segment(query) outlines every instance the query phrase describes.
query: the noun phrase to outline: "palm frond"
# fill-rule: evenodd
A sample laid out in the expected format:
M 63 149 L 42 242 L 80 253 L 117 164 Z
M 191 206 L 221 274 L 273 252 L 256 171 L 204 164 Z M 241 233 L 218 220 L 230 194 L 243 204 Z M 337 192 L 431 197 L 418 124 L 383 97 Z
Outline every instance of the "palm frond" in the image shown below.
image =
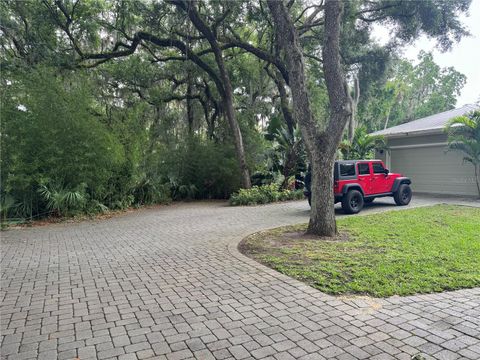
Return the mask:
M 463 162 L 471 163 L 475 169 L 477 188 L 480 196 L 480 181 L 477 168 L 480 167 L 480 111 L 478 110 L 470 113 L 464 116 L 456 117 L 448 122 L 445 129 L 448 135 L 448 145 L 446 151 L 458 151 L 463 153 Z

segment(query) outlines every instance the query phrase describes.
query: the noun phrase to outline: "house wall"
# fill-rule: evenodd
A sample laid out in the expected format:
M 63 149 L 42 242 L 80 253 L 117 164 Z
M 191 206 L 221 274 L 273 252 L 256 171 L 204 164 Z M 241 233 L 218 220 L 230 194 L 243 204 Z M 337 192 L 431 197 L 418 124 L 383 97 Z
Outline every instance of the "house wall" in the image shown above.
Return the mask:
M 474 196 L 478 194 L 475 180 L 474 167 L 469 163 L 463 163 L 463 156 L 460 152 L 452 151 L 446 152 L 447 138 L 445 134 L 413 136 L 387 139 L 388 150 L 382 154 L 377 151 L 377 158 L 382 159 L 388 168 L 393 172 L 399 172 L 412 179 L 412 189 L 417 192 L 443 194 Z

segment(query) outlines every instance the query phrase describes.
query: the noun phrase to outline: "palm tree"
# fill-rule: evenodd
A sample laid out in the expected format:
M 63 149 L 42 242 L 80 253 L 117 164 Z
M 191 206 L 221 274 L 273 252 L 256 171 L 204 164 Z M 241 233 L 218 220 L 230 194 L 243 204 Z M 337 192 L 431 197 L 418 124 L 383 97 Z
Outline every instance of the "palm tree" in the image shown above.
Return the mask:
M 296 175 L 305 165 L 305 151 L 299 127 L 294 128 L 292 134 L 286 127 L 280 127 L 275 134 L 275 143 L 276 141 L 275 150 L 277 151 L 279 159 L 278 167 L 284 177 L 281 187 L 283 189 L 288 188 L 289 180 L 292 176 Z
M 478 193 L 480 197 L 480 115 L 480 110 L 476 110 L 465 116 L 456 117 L 449 121 L 446 127 L 446 131 L 448 134 L 448 146 L 447 151 L 454 150 L 463 152 L 463 161 L 471 163 L 474 167 L 475 177 Z
M 385 149 L 386 145 L 384 140 L 382 136 L 372 136 L 368 134 L 366 128 L 362 126 L 363 127 L 358 127 L 355 131 L 354 137 L 352 143 L 346 140 L 341 143 L 339 147 L 344 159 L 354 160 L 355 159 L 368 159 L 373 157 L 375 149 Z

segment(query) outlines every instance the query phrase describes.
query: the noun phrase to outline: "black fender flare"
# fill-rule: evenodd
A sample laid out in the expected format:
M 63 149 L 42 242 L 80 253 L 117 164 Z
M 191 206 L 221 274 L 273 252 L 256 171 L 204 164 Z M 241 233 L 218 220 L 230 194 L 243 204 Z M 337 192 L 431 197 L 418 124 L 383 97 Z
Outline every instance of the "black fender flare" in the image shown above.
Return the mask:
M 392 193 L 394 193 L 397 191 L 401 184 L 405 184 L 410 185 L 411 183 L 411 182 L 410 178 L 406 177 L 399 177 L 395 179 L 392 188 Z
M 365 193 L 361 185 L 357 183 L 350 183 L 345 185 L 344 185 L 342 189 L 342 194 L 344 195 L 348 193 L 348 191 L 353 190 L 359 190 L 362 194 L 363 197 L 365 194 Z

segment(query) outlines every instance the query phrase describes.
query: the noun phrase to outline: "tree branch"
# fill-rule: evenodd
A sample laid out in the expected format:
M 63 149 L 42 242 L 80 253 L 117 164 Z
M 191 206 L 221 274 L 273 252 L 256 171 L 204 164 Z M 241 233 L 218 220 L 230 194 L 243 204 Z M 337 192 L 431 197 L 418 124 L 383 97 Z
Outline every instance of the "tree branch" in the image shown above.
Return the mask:
M 72 17 L 61 1 L 55 0 L 55 4 L 59 9 L 65 18 L 66 19 L 65 23 L 62 22 L 57 15 L 57 14 L 46 0 L 43 0 L 43 4 L 45 5 L 56 22 L 65 33 L 69 39 L 78 54 L 82 57 L 82 52 L 73 35 L 70 30 L 70 26 L 73 21 Z M 74 5 L 74 9 L 77 4 L 76 2 Z
M 177 101 L 181 101 L 189 99 L 201 99 L 200 94 L 186 95 L 173 94 L 166 97 L 162 98 L 162 101 L 165 102 Z
M 289 77 L 288 72 L 285 66 L 279 58 L 264 50 L 256 47 L 245 42 L 243 42 L 234 38 L 225 38 L 226 45 L 223 46 L 230 47 L 237 47 L 243 49 L 252 54 L 263 60 L 276 66 L 279 71 L 287 84 L 289 83 Z
M 307 19 L 305 23 L 310 22 L 314 19 L 317 14 L 323 9 L 323 0 L 320 5 L 313 5 L 305 7 L 305 8 L 300 14 L 294 21 L 294 23 L 296 23 L 302 18 L 306 11 L 307 11 L 310 9 L 315 8 L 315 10 Z
M 319 20 L 308 24 L 299 26 L 297 29 L 299 36 L 300 36 L 312 29 L 316 27 L 322 26 L 324 25 L 324 21 L 323 20 Z
M 212 24 L 212 28 L 215 35 L 216 35 L 216 33 L 217 29 L 226 18 L 231 12 L 231 8 L 228 8 L 219 18 L 215 19 L 214 23 Z
M 320 57 L 310 54 L 303 52 L 303 56 L 314 60 L 320 63 L 323 63 L 323 61 Z
M 349 116 L 351 116 L 351 99 L 349 95 L 345 76 L 342 69 L 340 51 L 340 35 L 341 21 L 343 10 L 343 3 L 336 0 L 327 0 L 325 7 L 325 36 L 323 50 L 323 64 L 325 80 L 328 92 L 331 111 L 331 115 L 324 135 L 328 137 L 332 144 L 338 144 Z

